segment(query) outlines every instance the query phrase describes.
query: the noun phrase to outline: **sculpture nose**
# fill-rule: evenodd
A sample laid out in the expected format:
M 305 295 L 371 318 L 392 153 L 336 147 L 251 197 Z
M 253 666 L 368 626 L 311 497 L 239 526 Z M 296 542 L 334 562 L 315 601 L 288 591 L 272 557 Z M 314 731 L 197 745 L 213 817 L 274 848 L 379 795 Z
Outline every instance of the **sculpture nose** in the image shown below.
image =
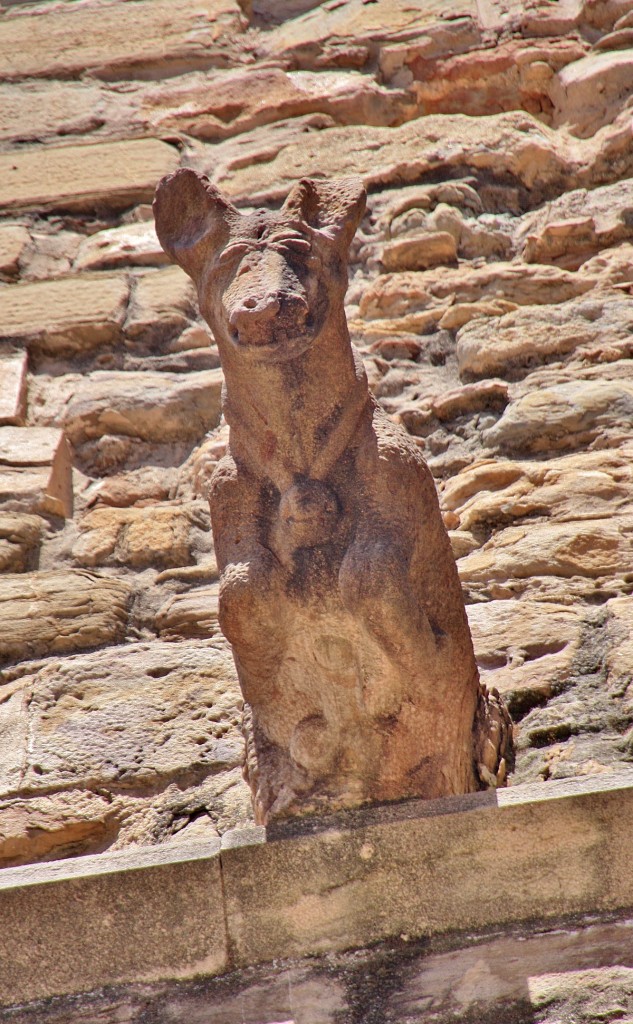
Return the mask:
M 240 301 L 230 314 L 229 321 L 230 325 L 239 332 L 252 326 L 259 326 L 265 324 L 277 315 L 281 307 L 280 299 L 274 295 L 268 295 L 259 299 L 248 297 Z

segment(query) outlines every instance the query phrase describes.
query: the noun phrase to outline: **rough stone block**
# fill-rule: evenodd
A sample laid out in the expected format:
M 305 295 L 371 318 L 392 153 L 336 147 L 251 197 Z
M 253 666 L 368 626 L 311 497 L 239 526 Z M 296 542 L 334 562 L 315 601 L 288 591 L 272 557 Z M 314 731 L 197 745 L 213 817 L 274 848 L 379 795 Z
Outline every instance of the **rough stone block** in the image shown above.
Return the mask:
M 413 312 L 426 310 L 430 306 L 444 306 L 448 309 L 455 303 L 473 303 L 482 299 L 503 298 L 519 305 L 560 303 L 588 292 L 595 283 L 594 279 L 565 271 L 553 266 L 525 265 L 500 262 L 477 268 L 466 267 L 436 269 L 424 271 L 406 271 L 382 275 L 370 284 L 361 298 L 360 307 L 361 315 L 368 318 L 391 317 L 403 317 Z
M 0 511 L 0 572 L 21 572 L 27 568 L 40 544 L 43 523 L 41 517 L 25 514 Z
M 24 776 L 30 791 L 72 785 L 150 784 L 196 771 L 219 772 L 241 767 L 244 756 L 244 744 L 239 725 L 242 702 L 230 653 L 225 643 L 173 645 L 156 642 L 132 644 L 55 661 L 36 669 L 22 680 L 30 694 L 30 747 Z M 114 591 L 113 598 L 120 600 L 121 594 Z
M 0 209 L 56 209 L 91 210 L 98 206 L 103 209 L 117 210 L 151 198 L 157 178 L 175 169 L 179 164 L 178 154 L 172 146 L 155 139 L 140 139 L 129 141 L 16 150 L 0 154 Z
M 101 231 L 84 239 L 81 244 L 74 265 L 77 271 L 110 269 L 127 265 L 144 265 L 157 266 L 169 262 L 158 241 L 153 223 L 142 222 Z
M 630 48 L 618 48 L 602 53 L 593 53 L 564 67 L 551 83 L 550 94 L 554 104 L 555 125 L 570 125 L 574 133 L 582 137 L 591 136 L 604 125 L 612 122 L 630 99 L 632 88 L 633 52 Z
M 0 683 L 0 795 L 18 792 L 22 782 L 27 761 L 28 743 L 28 698 L 20 680 L 10 683 Z M 2 839 L 12 830 L 12 823 L 6 821 L 3 811 L 0 806 L 0 850 Z
M 493 319 L 473 319 L 459 330 L 457 338 L 457 355 L 460 374 L 470 377 L 507 376 L 527 367 L 546 362 L 556 357 L 563 359 L 572 354 L 581 359 L 585 352 L 608 349 L 625 357 L 632 352 L 630 325 L 633 314 L 633 299 L 627 296 L 610 295 L 599 298 L 589 295 L 553 306 L 526 306 Z
M 90 350 L 96 347 L 114 345 L 120 340 L 128 302 L 129 286 L 125 276 L 103 274 L 72 277 L 19 285 L 4 290 L 0 323 L 0 331 L 5 336 L 35 347 L 49 354 L 73 354 Z
M 54 428 L 42 427 L 21 427 L 5 426 L 0 428 L 0 500 L 7 511 L 41 512 L 66 517 L 71 516 L 73 507 L 72 474 L 71 458 L 68 444 L 62 431 Z
M 553 382 L 549 387 L 545 383 L 534 390 L 528 381 L 522 386 L 521 393 L 506 408 L 502 416 L 483 436 L 486 444 L 504 451 L 531 453 L 556 452 L 585 447 L 599 436 L 603 438 L 613 435 L 618 441 L 628 439 L 630 427 L 633 417 L 633 381 L 621 380 L 613 373 L 614 380 L 586 380 L 580 379 L 562 383 Z
M 0 578 L 0 618 L 3 624 L 0 636 L 0 660 L 21 660 L 44 654 L 67 654 L 85 648 L 114 643 L 124 638 L 127 621 L 127 609 L 131 591 L 129 584 L 80 570 L 55 570 L 51 571 L 7 575 Z
M 89 69 L 106 77 L 134 77 L 134 73 L 160 68 L 164 72 L 169 65 L 207 66 L 224 62 L 223 47 L 244 25 L 241 7 L 235 0 L 203 0 L 194 8 L 185 0 L 142 0 L 129 7 L 111 2 L 91 2 L 79 8 L 29 11 L 11 11 L 3 17 L 3 57 L 0 61 L 0 77 L 8 80 L 26 77 L 75 77 Z
M 140 274 L 136 279 L 126 323 L 126 333 L 130 338 L 146 343 L 161 342 L 183 331 L 189 324 L 194 314 L 195 289 L 187 276 L 179 267 L 171 267 L 167 269 Z
M 454 263 L 457 258 L 457 245 L 454 235 L 444 232 L 433 232 L 417 237 L 404 237 L 389 243 L 383 247 L 381 258 L 383 265 L 387 271 L 414 270 L 426 268 L 439 264 Z
M 116 838 L 120 808 L 109 796 L 77 789 L 27 798 L 15 796 L 0 802 L 0 868 L 11 867 L 35 861 L 78 856 L 86 849 L 103 847 Z M 3 709 L 0 705 L 0 724 Z M 15 795 L 15 778 L 13 791 Z
M 26 413 L 27 373 L 28 358 L 26 352 L 4 352 L 0 349 L 0 426 L 11 425 L 20 425 L 24 423 Z
M 194 506 L 160 505 L 154 504 L 146 507 L 123 508 L 101 507 L 88 512 L 79 522 L 80 537 L 73 547 L 73 557 L 80 565 L 93 566 L 108 564 L 122 564 L 137 568 L 153 567 L 184 566 L 192 560 L 193 527 L 207 528 L 207 518 Z
M 73 384 L 67 407 L 63 415 L 64 426 L 71 441 L 76 444 L 108 434 L 121 435 L 156 443 L 164 443 L 185 438 L 200 438 L 219 423 L 223 375 L 220 369 L 182 375 L 169 373 L 98 371 Z
M 476 5 L 470 0 L 426 2 L 413 6 L 406 0 L 379 0 L 370 5 L 358 0 L 350 2 L 308 12 L 300 17 L 289 20 L 271 32 L 264 43 L 264 52 L 271 57 L 293 59 L 305 66 L 321 66 L 343 62 L 362 66 L 369 58 L 370 52 L 381 45 L 422 37 L 429 52 L 439 55 L 448 49 L 460 48 L 460 38 L 466 37 L 467 45 L 478 39 Z M 451 33 L 446 27 L 447 21 L 457 21 L 458 32 Z
M 13 224 L 0 227 L 0 276 L 11 279 L 19 274 L 19 262 L 29 242 L 29 233 L 25 227 Z
M 544 576 L 601 578 L 629 573 L 633 557 L 633 515 L 612 518 L 510 527 L 497 533 L 478 550 L 460 560 L 458 567 L 462 583 L 477 582 L 488 585 L 493 581 L 504 581 Z
M 533 202 L 538 188 L 545 193 L 571 169 L 572 161 L 585 158 L 589 167 L 595 150 L 574 149 L 573 156 L 565 140 L 526 113 L 512 111 L 483 118 L 472 118 L 461 114 L 431 115 L 411 121 L 397 128 L 371 127 L 332 127 L 309 135 L 307 143 L 304 131 L 288 137 L 287 144 L 260 146 L 257 158 L 246 162 L 231 147 L 225 150 L 225 162 L 219 161 L 216 151 L 196 155 L 196 166 L 210 173 L 218 185 L 233 198 L 241 197 L 249 202 L 280 200 L 294 182 L 305 176 L 361 175 L 366 186 L 381 186 L 418 181 L 422 176 L 440 172 L 445 176 L 451 166 L 471 167 L 481 173 L 488 169 L 496 176 L 508 173 L 533 192 Z
M 370 76 L 342 70 L 285 72 L 281 67 L 251 68 L 238 68 L 205 76 L 184 76 L 177 80 L 164 80 L 151 85 L 133 98 L 139 117 L 157 131 L 180 131 L 206 141 L 214 141 L 244 134 L 262 125 L 318 113 L 328 115 L 340 124 L 392 125 L 400 122 L 416 112 L 411 100 L 403 90 L 383 88 Z
M 95 82 L 51 81 L 30 81 L 0 84 L 0 139 L 13 142 L 39 142 L 48 137 L 57 135 L 88 134 L 99 127 L 111 102 L 107 103 L 103 90 Z M 121 116 L 126 106 L 124 97 L 116 97 L 115 104 Z
M 458 517 L 460 530 L 476 532 L 481 538 L 500 527 L 518 523 L 525 519 L 558 522 L 601 519 L 630 512 L 633 483 L 633 448 L 628 446 L 615 450 L 581 452 L 541 461 L 483 460 L 474 463 L 447 481 L 442 493 L 442 506 Z
M 161 638 L 167 640 L 177 640 L 185 638 L 206 638 L 221 635 L 218 619 L 218 584 L 207 587 L 199 587 L 185 593 L 171 596 L 162 605 L 156 615 L 155 624 Z
M 467 609 L 478 664 L 482 680 L 489 688 L 496 687 L 507 699 L 512 713 L 517 717 L 551 697 L 563 687 L 570 676 L 581 638 L 583 619 L 582 610 L 554 603 L 534 601 L 495 600 L 469 605 Z

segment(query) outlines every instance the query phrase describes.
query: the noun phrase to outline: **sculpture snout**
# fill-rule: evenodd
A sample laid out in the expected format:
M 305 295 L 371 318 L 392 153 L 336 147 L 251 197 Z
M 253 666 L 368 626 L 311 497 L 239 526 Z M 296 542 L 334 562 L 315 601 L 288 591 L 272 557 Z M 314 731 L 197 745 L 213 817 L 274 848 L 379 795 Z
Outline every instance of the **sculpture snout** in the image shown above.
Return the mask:
M 265 324 L 275 317 L 281 308 L 281 303 L 279 298 L 273 295 L 269 295 L 263 298 L 258 299 L 250 297 L 243 299 L 232 311 L 229 318 L 230 326 L 239 331 L 255 324 Z
M 261 297 L 249 296 L 239 299 L 229 313 L 229 325 L 236 332 L 238 341 L 244 344 L 268 344 L 277 333 L 277 327 L 281 327 L 291 335 L 303 331 L 308 313 L 308 304 L 303 296 L 290 293 L 269 293 Z

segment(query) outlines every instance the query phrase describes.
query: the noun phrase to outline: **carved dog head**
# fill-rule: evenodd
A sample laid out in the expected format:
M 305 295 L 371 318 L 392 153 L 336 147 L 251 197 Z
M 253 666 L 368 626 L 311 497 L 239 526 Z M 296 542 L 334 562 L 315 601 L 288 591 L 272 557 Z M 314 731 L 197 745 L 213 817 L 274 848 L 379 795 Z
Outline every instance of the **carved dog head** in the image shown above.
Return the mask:
M 334 305 L 341 306 L 347 285 L 346 265 L 349 246 L 365 208 L 366 193 L 359 178 L 334 181 L 301 180 L 293 188 L 280 211 L 272 212 L 262 210 L 242 215 L 207 178 L 190 169 L 181 169 L 161 180 L 154 203 L 157 234 L 165 252 L 188 273 L 197 286 L 201 311 L 212 329 L 221 352 L 238 352 L 250 359 L 276 362 L 293 358 L 305 351 L 320 333 Z

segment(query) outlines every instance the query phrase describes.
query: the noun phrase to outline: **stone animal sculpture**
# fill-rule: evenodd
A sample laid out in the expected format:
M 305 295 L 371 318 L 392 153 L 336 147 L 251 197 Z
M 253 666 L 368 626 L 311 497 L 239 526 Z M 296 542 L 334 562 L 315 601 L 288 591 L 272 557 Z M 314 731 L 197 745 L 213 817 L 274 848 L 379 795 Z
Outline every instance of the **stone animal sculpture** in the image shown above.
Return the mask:
M 164 250 L 196 282 L 201 310 L 216 338 L 225 377 L 224 414 L 230 428 L 228 452 L 215 469 L 209 496 L 215 549 L 221 574 L 219 624 L 232 646 L 246 706 L 249 778 L 258 821 L 408 797 L 432 798 L 503 783 L 512 749 L 510 718 L 496 695 L 480 686 L 459 581 L 430 472 L 412 440 L 384 414 L 371 395 L 361 359 L 351 346 L 344 311 L 348 249 L 365 207 L 365 192 L 359 180 L 300 180 L 278 212 L 241 213 L 204 177 L 186 168 L 161 180 L 154 203 L 157 232 Z

